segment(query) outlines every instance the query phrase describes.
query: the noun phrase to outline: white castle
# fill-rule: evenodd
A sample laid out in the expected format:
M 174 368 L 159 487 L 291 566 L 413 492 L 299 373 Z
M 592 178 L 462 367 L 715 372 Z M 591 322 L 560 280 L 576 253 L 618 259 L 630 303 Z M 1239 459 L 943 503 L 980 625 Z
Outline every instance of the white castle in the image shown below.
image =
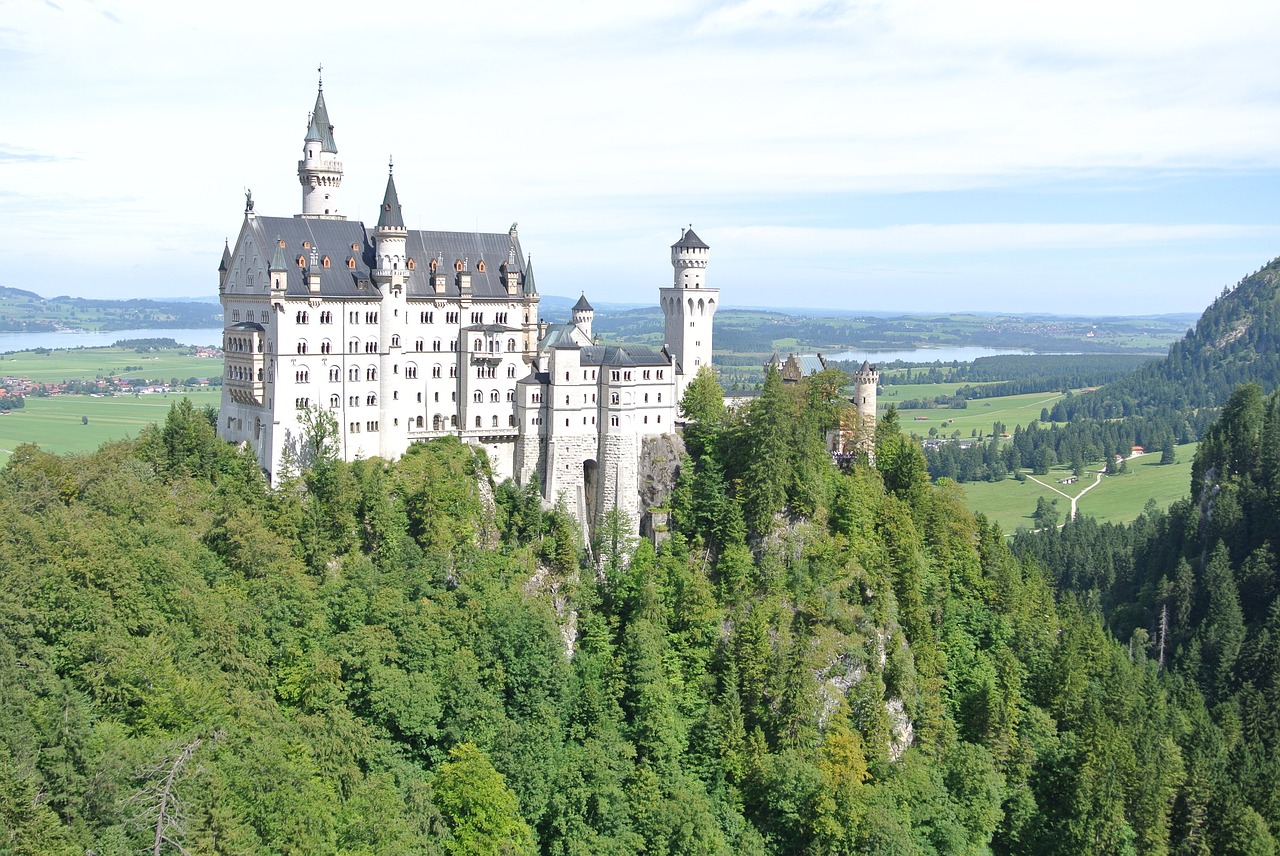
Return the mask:
M 251 445 L 268 479 L 279 480 L 292 460 L 304 460 L 305 425 L 318 408 L 331 413 L 338 426 L 336 450 L 343 459 L 400 457 L 412 443 L 451 435 L 486 450 L 495 476 L 529 484 L 536 476 L 548 503 L 562 501 L 584 525 L 615 507 L 636 522 L 642 509 L 637 481 L 644 441 L 675 432 L 679 398 L 694 374 L 712 359 L 712 325 L 720 293 L 704 283 L 709 247 L 689 228 L 671 248 L 674 282 L 660 291 L 667 343 L 661 348 L 599 346 L 592 332 L 593 310 L 584 295 L 573 308 L 570 323 L 549 326 L 538 317 L 539 296 L 529 259 L 523 252 L 515 224 L 504 234 L 407 230 L 391 170 L 375 228 L 345 218 L 339 196 L 343 175 L 321 84 L 297 166 L 303 213 L 290 217 L 259 216 L 250 195 L 236 243 L 225 247 L 219 271 L 219 292 L 224 314 L 225 377 L 218 430 L 222 438 Z

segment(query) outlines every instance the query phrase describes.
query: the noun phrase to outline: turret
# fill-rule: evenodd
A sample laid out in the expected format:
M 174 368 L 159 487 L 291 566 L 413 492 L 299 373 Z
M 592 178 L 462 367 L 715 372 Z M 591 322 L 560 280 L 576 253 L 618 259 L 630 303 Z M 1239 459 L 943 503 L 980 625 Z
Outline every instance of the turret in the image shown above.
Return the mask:
M 303 158 L 298 163 L 298 175 L 302 190 L 302 217 L 321 219 L 346 219 L 339 209 L 338 194 L 342 180 L 342 164 L 337 159 L 337 149 L 323 94 L 321 78 L 314 108 L 309 118 L 308 128 L 304 140 Z
M 682 231 L 680 240 L 672 245 L 673 285 L 659 291 L 665 320 L 664 342 L 678 365 L 677 395 L 682 397 L 684 388 L 702 366 L 711 364 L 713 321 L 719 298 L 718 289 L 708 288 L 705 283 L 709 246 L 698 237 L 691 228 Z
M 406 252 L 407 232 L 393 176 L 393 164 L 389 163 L 388 179 L 375 232 L 375 253 L 376 257 L 374 279 L 381 284 L 389 281 L 393 275 L 403 277 L 407 272 L 407 259 Z
M 287 288 L 287 264 L 284 253 L 285 242 L 277 235 L 276 244 L 269 267 L 270 290 L 273 296 L 283 295 Z
M 229 248 L 229 243 L 224 240 L 224 251 L 218 268 L 219 280 L 219 290 L 220 294 L 225 288 L 225 284 L 232 263 L 232 257 Z
M 594 310 L 583 293 L 572 308 L 571 322 L 580 329 L 589 341 L 593 338 L 592 329 Z
M 859 449 L 873 459 L 874 455 L 875 436 L 877 413 L 877 396 L 879 380 L 879 373 L 875 366 L 864 360 L 863 364 L 854 372 L 855 393 L 852 402 L 857 409 L 858 422 L 853 439 Z

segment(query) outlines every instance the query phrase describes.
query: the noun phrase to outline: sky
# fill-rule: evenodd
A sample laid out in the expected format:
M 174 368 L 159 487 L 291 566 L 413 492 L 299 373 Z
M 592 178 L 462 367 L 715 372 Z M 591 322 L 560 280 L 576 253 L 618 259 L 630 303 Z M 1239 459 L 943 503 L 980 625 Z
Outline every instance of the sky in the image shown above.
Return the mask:
M 390 158 L 409 228 L 503 232 L 516 221 L 542 293 L 649 304 L 671 279 L 669 247 L 690 223 L 711 247 L 707 281 L 722 290 L 722 305 L 917 312 L 972 311 L 1103 315 L 1199 312 L 1225 288 L 1280 255 L 1280 2 L 1080 1 L 1071 3 L 794 0 L 583 0 L 347 3 L 0 0 L 0 284 L 42 294 L 119 298 L 212 297 L 224 239 L 237 235 L 249 187 L 260 215 L 289 216 L 301 210 L 296 169 L 322 63 L 325 96 L 345 174 L 340 196 L 349 216 L 375 221 Z

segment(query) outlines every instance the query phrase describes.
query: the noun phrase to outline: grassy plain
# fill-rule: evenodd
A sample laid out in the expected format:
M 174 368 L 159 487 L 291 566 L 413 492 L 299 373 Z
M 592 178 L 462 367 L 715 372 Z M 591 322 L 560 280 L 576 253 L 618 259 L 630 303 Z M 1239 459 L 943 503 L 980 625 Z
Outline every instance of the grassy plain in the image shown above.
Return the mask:
M 937 428 L 940 435 L 949 436 L 958 429 L 962 438 L 969 438 L 975 428 L 981 436 L 991 431 L 995 421 L 1004 422 L 1010 433 L 1017 424 L 1024 425 L 1039 418 L 1041 408 L 1051 407 L 1061 397 L 1061 393 L 1030 393 L 1003 397 L 971 400 L 964 409 L 903 409 L 898 411 L 899 423 L 905 432 L 927 436 L 930 428 Z M 878 399 L 882 407 L 905 400 L 919 398 L 930 399 L 941 394 L 952 395 L 959 385 L 954 383 L 942 384 L 898 385 L 887 387 Z
M 38 383 L 55 383 L 68 380 L 115 376 L 140 377 L 167 381 L 174 377 L 184 380 L 190 377 L 219 377 L 222 371 L 222 360 L 197 357 L 180 350 L 140 353 L 131 348 L 106 347 L 53 350 L 42 353 L 27 351 L 3 355 L 0 359 L 0 375 L 25 378 Z
M 1060 485 L 1056 481 L 1072 474 L 1069 467 L 1053 467 L 1048 475 L 1033 477 L 1052 486 L 1047 487 L 1029 478 L 1021 482 L 1011 478 L 998 483 L 976 482 L 962 485 L 971 509 L 998 523 L 1006 533 L 1034 526 L 1032 516 L 1039 496 L 1057 500 L 1061 520 L 1065 520 L 1070 510 L 1070 496 L 1078 497 L 1076 513 L 1109 522 L 1122 523 L 1132 521 L 1141 513 L 1148 500 L 1154 499 L 1158 506 L 1164 507 L 1188 495 L 1192 465 L 1197 445 L 1190 444 L 1176 447 L 1177 462 L 1170 465 L 1160 465 L 1158 452 L 1128 460 L 1126 474 L 1105 477 L 1095 486 L 1097 467 L 1090 469 L 1075 485 Z
M 201 389 L 188 393 L 153 394 L 100 397 L 81 395 L 65 395 L 46 397 L 28 397 L 24 407 L 0 416 L 0 455 L 7 457 L 21 443 L 36 443 L 43 450 L 59 454 L 71 454 L 92 451 L 106 441 L 135 437 L 145 425 L 163 420 L 172 404 L 187 396 L 198 409 L 209 404 L 216 408 L 220 402 L 220 389 Z M 83 424 L 83 417 L 88 417 L 88 424 Z

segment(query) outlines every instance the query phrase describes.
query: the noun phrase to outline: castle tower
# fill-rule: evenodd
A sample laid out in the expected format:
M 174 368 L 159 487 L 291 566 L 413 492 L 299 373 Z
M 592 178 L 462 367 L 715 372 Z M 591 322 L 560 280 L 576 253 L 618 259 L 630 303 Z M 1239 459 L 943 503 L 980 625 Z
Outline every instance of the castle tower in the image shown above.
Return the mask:
M 852 438 L 857 447 L 856 451 L 864 452 L 870 458 L 874 458 L 874 451 L 877 410 L 877 392 L 879 381 L 879 373 L 875 366 L 864 360 L 863 364 L 854 372 L 855 392 L 852 403 L 855 405 L 858 417 L 855 436 Z
M 337 159 L 337 150 L 324 99 L 321 78 L 315 104 L 304 141 L 304 158 L 298 162 L 298 175 L 302 190 L 302 217 L 320 219 L 346 219 L 339 209 L 338 194 L 342 180 L 342 164 Z
M 712 339 L 713 317 L 718 305 L 719 290 L 705 287 L 705 276 L 709 247 L 690 228 L 682 231 L 681 239 L 670 247 L 674 274 L 673 285 L 659 290 L 665 322 L 664 341 L 680 368 L 676 391 L 678 399 L 683 396 L 684 389 L 702 365 L 710 365 L 712 361 Z
M 572 323 L 578 327 L 589 340 L 593 339 L 592 327 L 594 316 L 594 310 L 583 293 L 572 308 Z
M 374 236 L 376 258 L 370 276 L 380 295 L 379 324 L 379 413 L 382 423 L 379 434 L 382 455 L 394 457 L 393 451 L 402 441 L 400 434 L 409 423 L 408 413 L 404 414 L 404 421 L 397 427 L 395 395 L 398 380 L 396 368 L 400 358 L 401 347 L 397 337 L 407 313 L 405 284 L 409 271 L 409 260 L 407 256 L 407 232 L 393 176 L 393 164 L 389 161 L 387 183 Z

